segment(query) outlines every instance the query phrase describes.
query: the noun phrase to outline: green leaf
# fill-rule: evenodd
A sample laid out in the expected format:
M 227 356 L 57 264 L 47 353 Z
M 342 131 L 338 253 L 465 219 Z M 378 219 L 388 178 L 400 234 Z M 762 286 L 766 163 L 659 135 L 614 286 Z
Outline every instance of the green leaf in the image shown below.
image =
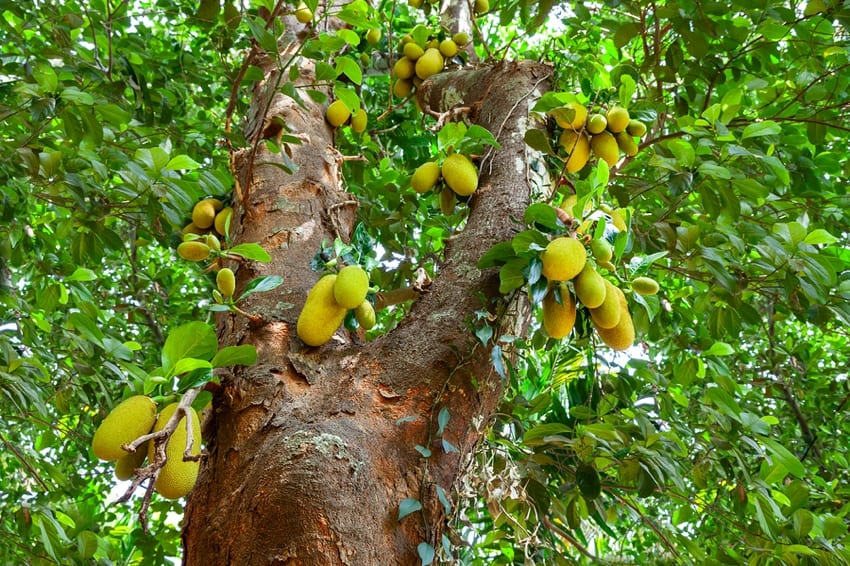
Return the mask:
M 512 260 L 502 266 L 499 273 L 500 279 L 499 293 L 503 294 L 507 294 L 523 286 L 525 282 L 525 277 L 523 273 L 523 269 L 527 264 L 527 260 L 521 258 Z
M 95 281 L 98 277 L 96 273 L 90 269 L 84 268 L 77 268 L 72 274 L 65 279 L 66 282 L 79 281 L 84 282 Z
M 537 225 L 554 230 L 563 230 L 564 226 L 560 221 L 553 206 L 545 203 L 536 203 L 529 206 L 526 210 L 524 216 L 524 222 L 528 225 Z
M 336 72 L 337 76 L 345 75 L 353 82 L 359 85 L 362 81 L 362 71 L 360 67 L 353 59 L 343 56 L 335 58 L 336 66 Z M 354 112 L 357 108 L 348 107 Z M 349 105 L 347 101 L 345 105 Z
M 163 371 L 168 375 L 174 375 L 173 371 L 179 360 L 186 358 L 197 358 L 203 360 L 211 360 L 215 355 L 218 349 L 218 341 L 215 331 L 211 325 L 197 320 L 180 326 L 169 333 L 162 350 L 161 359 Z
M 482 270 L 502 265 L 512 259 L 516 258 L 512 242 L 501 242 L 494 245 L 478 260 L 477 267 Z
M 544 443 L 546 437 L 564 434 L 569 436 L 573 429 L 566 425 L 559 423 L 546 423 L 537 425 L 526 431 L 523 437 L 523 443 L 527 445 L 534 445 Z
M 704 352 L 704 355 L 725 356 L 731 355 L 735 353 L 735 349 L 730 345 L 724 342 L 715 342 L 709 349 Z
M 446 407 L 442 407 L 438 414 L 438 424 L 437 435 L 440 436 L 442 435 L 444 430 L 450 419 L 450 415 L 448 410 Z
M 727 391 L 718 387 L 712 387 L 705 390 L 708 399 L 724 413 L 728 416 L 736 420 L 739 420 L 739 416 L 742 411 L 737 402 Z
M 544 131 L 537 129 L 528 129 L 524 135 L 524 139 L 527 145 L 533 149 L 550 155 L 554 155 L 554 152 L 551 146 L 548 135 Z
M 399 510 L 398 519 L 399 522 L 405 517 L 413 513 L 422 510 L 422 505 L 417 499 L 407 498 L 402 500 L 399 506 Z
M 758 438 L 771 455 L 774 460 L 786 468 L 788 472 L 796 477 L 801 478 L 805 477 L 806 472 L 805 468 L 798 458 L 780 443 L 768 437 L 762 436 Z
M 421 566 L 427 566 L 432 564 L 435 558 L 436 554 L 435 550 L 433 546 L 426 542 L 421 542 L 417 547 L 417 551 L 419 556 L 421 560 Z
M 68 322 L 87 340 L 99 346 L 103 345 L 104 334 L 91 318 L 80 312 L 73 312 L 68 315 Z
M 758 122 L 750 124 L 744 128 L 742 135 L 742 140 L 745 140 L 754 137 L 779 135 L 781 133 L 781 129 L 778 124 L 769 120 Z
M 169 162 L 165 165 L 165 169 L 172 170 L 193 170 L 202 166 L 187 155 L 178 155 L 167 161 Z
M 257 350 L 253 345 L 247 344 L 236 346 L 228 346 L 220 349 L 215 355 L 211 361 L 211 366 L 215 368 L 222 367 L 228 367 L 238 365 L 249 366 L 255 364 L 257 360 Z
M 260 292 L 264 292 L 275 289 L 283 283 L 283 277 L 276 275 L 271 275 L 269 276 L 260 276 L 250 281 L 241 295 L 239 299 L 240 300 L 253 293 Z
M 534 253 L 535 257 L 541 251 L 545 249 L 549 242 L 548 238 L 544 234 L 537 230 L 524 230 L 515 235 L 511 242 L 513 250 L 516 254 L 524 254 L 529 251 Z
M 179 375 L 199 369 L 207 369 L 212 367 L 210 361 L 185 357 L 178 360 L 174 367 L 173 372 L 174 375 Z
M 828 230 L 818 228 L 818 229 L 813 230 L 807 234 L 802 243 L 810 245 L 827 244 L 834 244 L 839 240 L 827 231 Z
M 251 242 L 252 243 L 239 244 L 227 250 L 229 254 L 237 255 L 249 260 L 266 263 L 272 260 L 270 256 L 259 244 Z

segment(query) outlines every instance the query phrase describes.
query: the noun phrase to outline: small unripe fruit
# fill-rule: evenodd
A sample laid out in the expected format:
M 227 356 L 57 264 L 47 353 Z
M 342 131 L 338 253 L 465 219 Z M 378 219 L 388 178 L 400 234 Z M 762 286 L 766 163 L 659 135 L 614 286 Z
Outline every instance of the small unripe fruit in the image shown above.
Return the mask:
M 349 119 L 351 115 L 351 112 L 342 100 L 338 99 L 329 105 L 326 111 L 326 119 L 333 127 L 338 127 L 346 123 Z
M 615 135 L 617 146 L 628 156 L 633 156 L 637 154 L 639 149 L 637 144 L 632 136 L 626 132 L 621 132 Z
M 659 285 L 657 281 L 648 277 L 637 277 L 631 281 L 631 288 L 637 293 L 643 295 L 654 295 L 658 293 L 659 289 Z
M 606 279 L 605 281 L 606 291 L 606 295 L 602 304 L 596 308 L 589 309 L 592 322 L 598 328 L 613 328 L 619 322 L 620 316 L 620 306 L 618 298 L 622 291 Z
M 332 274 L 321 278 L 309 292 L 303 308 L 298 318 L 296 328 L 299 338 L 306 344 L 310 346 L 319 346 L 330 340 L 344 319 L 347 309 L 339 305 L 334 298 L 334 284 L 338 275 Z
M 368 300 L 364 300 L 355 310 L 355 317 L 359 325 L 365 330 L 369 330 L 374 327 L 376 320 L 376 316 L 373 305 Z
M 571 237 L 559 237 L 549 243 L 541 256 L 542 265 L 542 273 L 549 281 L 567 281 L 572 279 L 581 272 L 586 263 L 586 251 L 582 243 Z
M 566 284 L 562 283 L 558 286 L 562 303 L 557 303 L 555 289 L 550 289 L 544 298 L 542 309 L 543 325 L 544 329 L 550 337 L 557 339 L 567 336 L 572 330 L 575 324 L 576 316 L 576 303 Z
M 442 213 L 447 216 L 451 215 L 454 211 L 456 200 L 455 192 L 446 185 L 440 192 L 440 208 Z
M 298 22 L 305 24 L 311 22 L 313 18 L 313 13 L 307 5 L 303 2 L 299 2 L 295 12 L 295 16 Z
M 597 262 L 610 262 L 613 257 L 613 248 L 607 240 L 603 239 L 593 239 L 590 244 L 590 248 L 593 255 Z
M 150 432 L 156 419 L 156 405 L 151 398 L 143 395 L 136 395 L 128 398 L 117 405 L 100 424 L 95 433 L 92 440 L 92 449 L 96 457 L 102 460 L 112 461 L 120 459 L 129 453 L 120 447 L 124 444 L 128 444 L 140 437 Z
M 178 256 L 189 261 L 199 262 L 208 258 L 211 253 L 210 247 L 205 243 L 198 241 L 187 241 L 179 244 L 177 248 L 177 252 Z
M 413 86 L 411 82 L 403 79 L 399 79 L 394 82 L 393 87 L 393 93 L 396 97 L 401 98 L 405 98 L 410 95 Z
M 418 193 L 423 193 L 433 188 L 440 178 L 441 172 L 441 168 L 437 163 L 428 161 L 424 163 L 417 168 L 411 179 L 411 187 Z
M 415 70 L 414 62 L 406 57 L 402 57 L 396 61 L 393 67 L 393 75 L 399 79 L 409 79 L 414 76 Z
M 605 284 L 605 280 L 593 267 L 589 262 L 585 266 L 582 270 L 573 280 L 574 289 L 578 300 L 588 308 L 598 308 L 604 301 L 607 291 Z
M 447 58 L 452 57 L 457 54 L 458 50 L 458 45 L 451 39 L 444 39 L 439 45 L 439 50 L 442 55 Z
M 210 233 L 205 235 L 202 239 L 210 248 L 212 251 L 219 252 L 221 251 L 221 246 L 220 242 L 218 238 L 215 234 Z
M 452 39 L 457 46 L 462 47 L 469 43 L 469 35 L 463 32 L 458 32 L 452 36 Z
M 232 217 L 233 211 L 232 207 L 226 207 L 217 213 L 214 222 L 214 227 L 215 231 L 222 236 L 226 236 L 227 234 L 228 223 Z
M 642 122 L 634 119 L 630 119 L 628 124 L 626 130 L 629 135 L 637 137 L 641 137 L 646 134 L 647 129 L 646 125 Z
M 360 305 L 365 299 L 369 285 L 369 278 L 365 271 L 358 265 L 351 265 L 343 268 L 338 274 L 333 287 L 333 294 L 337 304 L 346 309 L 353 309 Z
M 609 132 L 602 132 L 591 137 L 590 141 L 591 149 L 596 157 L 603 160 L 611 167 L 615 166 L 619 158 L 619 149 L 617 139 Z
M 416 61 L 424 54 L 425 50 L 415 42 L 409 42 L 403 45 L 403 55 L 411 61 Z
M 551 111 L 558 125 L 563 128 L 578 131 L 584 127 L 587 119 L 588 113 L 587 108 L 583 105 L 576 102 L 570 102 L 562 107 L 556 108 Z
M 615 287 L 618 301 L 619 311 L 619 319 L 616 325 L 610 328 L 596 327 L 597 332 L 604 343 L 613 349 L 620 351 L 628 349 L 634 343 L 635 335 L 635 331 L 632 319 L 628 310 L 627 302 L 624 294 L 619 289 Z
M 448 186 L 457 194 L 461 196 L 467 196 L 472 194 L 478 188 L 478 173 L 476 167 L 465 155 L 456 153 L 447 157 L 442 166 L 441 171 L 443 178 Z
M 368 121 L 368 115 L 362 107 L 351 116 L 351 127 L 353 131 L 357 133 L 361 133 L 365 131 Z
M 485 13 L 489 11 L 490 7 L 489 0 L 475 0 L 474 5 L 474 11 L 476 15 L 480 15 Z
M 192 216 L 192 223 L 199 228 L 204 229 L 210 228 L 213 225 L 216 214 L 215 205 L 212 199 L 205 199 L 200 201 L 193 207 Z
M 230 268 L 221 268 L 216 275 L 216 283 L 219 291 L 225 300 L 231 299 L 235 291 L 235 274 Z
M 176 499 L 186 495 L 191 491 L 197 480 L 200 461 L 182 461 L 188 436 L 186 416 L 182 416 L 166 445 L 166 460 L 154 484 L 155 491 L 165 498 Z M 190 454 L 199 455 L 201 451 L 201 426 L 199 418 L 195 410 L 191 406 L 188 410 L 192 425 L 192 447 Z M 154 431 L 162 430 L 178 407 L 180 403 L 174 403 L 165 407 L 157 419 Z M 149 460 L 154 461 L 155 443 L 150 443 L 148 456 Z
M 371 45 L 375 45 L 379 43 L 382 37 L 382 33 L 380 29 L 369 29 L 366 35 L 367 44 L 368 43 Z
M 630 120 L 629 113 L 625 108 L 619 106 L 615 106 L 607 111 L 606 118 L 608 123 L 607 128 L 611 133 L 618 133 L 624 131 L 628 125 Z
M 586 164 L 589 158 L 590 150 L 589 138 L 585 135 L 569 129 L 565 129 L 562 133 L 559 139 L 559 143 L 565 150 L 568 155 L 566 167 L 568 172 L 573 173 L 582 169 Z
M 603 114 L 596 113 L 589 116 L 587 122 L 586 127 L 587 131 L 591 134 L 598 134 L 602 132 L 606 129 L 607 125 L 607 120 Z
M 184 241 L 186 235 L 189 234 L 203 235 L 205 232 L 205 230 L 198 227 L 192 222 L 191 222 L 181 230 L 181 233 L 184 237 Z
M 125 452 L 125 455 L 118 459 L 115 464 L 114 470 L 114 474 L 117 479 L 123 481 L 131 479 L 133 477 L 135 470 L 141 467 L 148 453 L 148 446 L 150 441 L 146 441 L 137 448 L 135 452 L 131 453 Z
M 416 61 L 415 68 L 415 72 L 418 77 L 424 80 L 433 75 L 440 72 L 443 69 L 444 61 L 443 57 L 438 48 L 432 48 L 427 49 L 423 55 Z

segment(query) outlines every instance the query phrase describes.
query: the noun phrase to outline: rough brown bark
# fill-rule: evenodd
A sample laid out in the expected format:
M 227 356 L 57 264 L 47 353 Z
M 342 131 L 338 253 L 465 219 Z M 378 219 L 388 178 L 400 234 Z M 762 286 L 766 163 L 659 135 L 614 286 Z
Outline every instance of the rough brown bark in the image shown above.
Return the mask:
M 209 455 L 188 505 L 184 533 L 184 564 L 350 564 L 363 565 L 418 564 L 417 544 L 427 540 L 436 546 L 445 524 L 435 486 L 451 494 L 462 456 L 473 448 L 501 395 L 501 379 L 492 368 L 490 349 L 477 342 L 472 332 L 472 314 L 499 294 L 496 270 L 480 271 L 475 263 L 492 244 L 511 238 L 529 201 L 526 150 L 523 140 L 529 105 L 544 88 L 550 70 L 538 64 L 507 64 L 438 75 L 421 89 L 422 101 L 440 113 L 458 105 L 470 107 L 469 118 L 496 134 L 502 148 L 487 154 L 481 162 L 480 188 L 472 199 L 467 227 L 449 242 L 438 276 L 399 327 L 376 341 L 362 345 L 340 330 L 331 342 L 319 348 L 308 348 L 294 335 L 295 322 L 308 290 L 318 277 L 309 264 L 324 239 L 347 238 L 353 226 L 356 198 L 340 190 L 340 163 L 321 107 L 309 104 L 306 110 L 277 94 L 261 120 L 268 98 L 262 85 L 257 88 L 252 113 L 256 128 L 278 115 L 305 143 L 290 149 L 299 170 L 292 175 L 264 163 L 278 159 L 261 148 L 254 158 L 249 196 L 239 212 L 238 241 L 258 242 L 272 255 L 271 263 L 240 265 L 237 275 L 240 286 L 258 275 L 282 274 L 285 284 L 273 292 L 256 295 L 246 309 L 262 316 L 260 324 L 229 315 L 217 321 L 222 344 L 254 344 L 259 352 L 259 362 L 223 378 L 206 438 Z M 461 450 L 446 454 L 433 434 L 437 411 L 444 406 L 452 417 L 443 437 Z M 421 499 L 424 510 L 397 522 L 398 506 L 403 498 Z M 528 316 L 514 309 L 502 323 L 525 325 Z M 240 176 L 250 170 L 248 149 L 236 159 Z M 428 443 L 433 454 L 427 463 L 414 446 Z

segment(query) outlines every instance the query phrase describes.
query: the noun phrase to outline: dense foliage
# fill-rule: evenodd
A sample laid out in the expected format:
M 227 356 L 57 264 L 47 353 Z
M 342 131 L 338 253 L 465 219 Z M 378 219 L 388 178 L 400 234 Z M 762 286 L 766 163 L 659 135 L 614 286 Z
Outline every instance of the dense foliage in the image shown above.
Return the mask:
M 556 69 L 555 89 L 540 100 L 534 119 L 550 136 L 529 136 L 530 169 L 549 172 L 556 187 L 535 186 L 540 201 L 558 205 L 575 194 L 580 204 L 569 211 L 610 236 L 617 253 L 611 279 L 625 288 L 635 276 L 650 275 L 662 285 L 658 296 L 629 295 L 640 343 L 617 356 L 596 339 L 582 314 L 570 339 L 555 342 L 536 326 L 525 336 L 498 335 L 498 304 L 471 322 L 481 343 L 517 353 L 515 358 L 493 357 L 506 379 L 505 398 L 481 448 L 469 462 L 456 505 L 445 501 L 452 528 L 438 554 L 448 561 L 473 564 L 560 563 L 840 564 L 849 561 L 848 506 L 846 324 L 850 323 L 847 235 L 850 122 L 850 9 L 835 1 L 674 2 L 530 3 L 503 0 L 474 22 L 473 46 L 454 61 L 460 67 L 503 59 L 543 59 Z M 0 561 L 37 564 L 160 564 L 179 554 L 178 504 L 155 498 L 145 533 L 133 505 L 111 503 L 124 491 L 89 450 L 93 430 L 112 406 L 134 392 L 170 399 L 193 384 L 160 378 L 161 351 L 170 333 L 189 321 L 213 322 L 209 296 L 215 279 L 176 257 L 174 249 L 194 203 L 203 196 L 231 197 L 228 149 L 251 144 L 237 132 L 251 82 L 263 75 L 244 58 L 250 50 L 273 50 L 283 25 L 263 20 L 272 2 L 70 1 L 51 3 L 3 2 L 0 9 L 0 423 Z M 438 13 L 390 1 L 329 10 L 350 25 L 341 32 L 325 32 L 318 19 L 298 55 L 319 61 L 317 89 L 280 85 L 288 96 L 323 99 L 322 85 L 346 101 L 360 100 L 371 118 L 365 134 L 339 129 L 347 187 L 361 202 L 355 238 L 342 251 L 375 268 L 371 281 L 382 289 L 400 288 L 437 269 L 445 240 L 463 226 L 464 206 L 445 216 L 435 195 L 414 193 L 408 183 L 414 169 L 464 137 L 391 94 L 390 72 L 398 39 L 421 23 L 439 30 Z M 559 131 L 545 111 L 571 97 L 587 104 L 621 103 L 650 127 L 638 154 L 609 169 L 594 162 L 575 174 L 564 174 L 555 142 Z M 538 207 L 527 217 L 527 236 L 495 255 L 507 292 L 525 292 L 535 299 L 535 246 L 566 227 Z M 406 310 L 401 305 L 379 312 L 375 334 L 390 330 Z M 278 61 L 285 81 L 296 79 L 298 58 Z M 280 139 L 263 141 L 276 152 L 300 140 L 283 131 Z M 368 28 L 383 30 L 377 45 L 362 40 Z M 487 135 L 480 133 L 468 146 L 486 152 Z

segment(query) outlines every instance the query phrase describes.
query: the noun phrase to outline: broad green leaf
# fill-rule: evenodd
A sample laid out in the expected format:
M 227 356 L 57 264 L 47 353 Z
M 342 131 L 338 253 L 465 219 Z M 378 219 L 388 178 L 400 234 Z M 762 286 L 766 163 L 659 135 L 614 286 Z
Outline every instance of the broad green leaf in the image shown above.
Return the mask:
M 523 436 L 523 444 L 538 444 L 543 443 L 546 437 L 562 434 L 569 434 L 572 429 L 566 425 L 559 423 L 549 423 L 537 425 L 526 431 Z
M 799 478 L 803 478 L 807 471 L 798 458 L 793 454 L 783 445 L 771 438 L 762 436 L 760 439 L 761 443 L 766 447 L 772 458 L 785 467 L 789 473 Z
M 768 136 L 774 136 L 781 133 L 781 129 L 778 124 L 770 120 L 758 122 L 750 124 L 744 128 L 742 135 L 742 141 L 753 137 Z
M 421 566 L 427 566 L 433 563 L 436 556 L 435 550 L 433 546 L 426 542 L 422 542 L 417 545 L 417 551 L 421 561 Z
M 830 234 L 827 230 L 818 228 L 808 233 L 801 243 L 812 245 L 825 244 L 834 244 L 839 240 Z
M 239 244 L 228 249 L 227 252 L 231 254 L 238 255 L 248 260 L 266 263 L 270 261 L 271 259 L 270 255 L 258 244 L 254 243 L 245 243 L 243 244 Z
M 402 500 L 399 506 L 398 520 L 399 522 L 405 517 L 409 515 L 422 509 L 422 505 L 417 499 L 407 498 Z
M 704 352 L 703 351 L 704 355 L 725 356 L 733 355 L 735 352 L 734 348 L 730 345 L 724 342 L 715 342 L 709 349 Z
M 65 279 L 66 282 L 77 281 L 85 282 L 92 281 L 96 280 L 98 277 L 96 273 L 90 269 L 84 268 L 77 268 L 72 274 Z
M 173 170 L 193 170 L 199 168 L 201 165 L 186 155 L 177 155 L 169 160 L 165 167 L 166 169 Z
M 211 360 L 211 367 L 228 367 L 238 365 L 249 366 L 255 364 L 257 360 L 257 349 L 252 345 L 247 344 L 236 346 L 228 346 L 220 349 Z
M 205 369 L 213 367 L 209 361 L 193 358 L 184 357 L 178 360 L 173 369 L 173 375 L 179 375 L 199 369 Z
M 169 333 L 162 350 L 161 360 L 163 371 L 168 375 L 174 375 L 174 369 L 179 360 L 186 358 L 197 358 L 203 360 L 211 360 L 218 350 L 218 340 L 214 329 L 207 323 L 197 321 L 185 324 L 175 329 Z

